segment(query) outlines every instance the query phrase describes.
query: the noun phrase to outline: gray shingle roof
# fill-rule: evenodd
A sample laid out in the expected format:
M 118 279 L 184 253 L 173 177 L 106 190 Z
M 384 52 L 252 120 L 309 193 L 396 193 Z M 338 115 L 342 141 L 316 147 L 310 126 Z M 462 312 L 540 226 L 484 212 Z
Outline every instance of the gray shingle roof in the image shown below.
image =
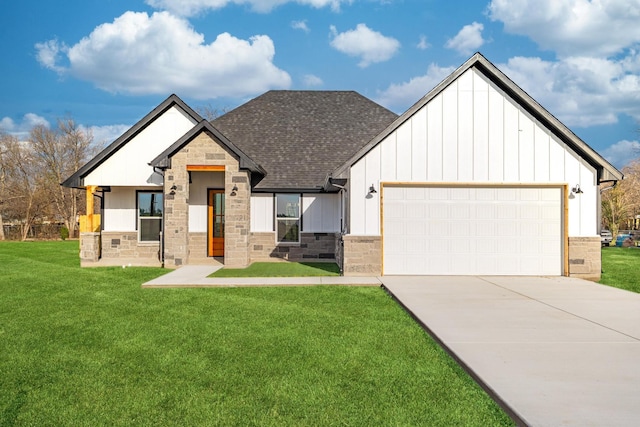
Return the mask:
M 346 161 L 397 118 L 396 114 L 353 91 L 270 91 L 211 121 L 213 126 L 263 168 L 267 171 L 267 175 L 256 185 L 255 190 L 310 190 L 322 188 L 329 173 Z

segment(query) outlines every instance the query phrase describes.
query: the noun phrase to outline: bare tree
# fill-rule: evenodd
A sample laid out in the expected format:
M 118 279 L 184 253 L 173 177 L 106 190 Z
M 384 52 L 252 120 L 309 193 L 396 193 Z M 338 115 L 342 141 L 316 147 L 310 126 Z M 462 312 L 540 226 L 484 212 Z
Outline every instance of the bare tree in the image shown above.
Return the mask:
M 619 182 L 614 188 L 608 189 L 602 189 L 602 212 L 603 224 L 610 229 L 614 238 L 620 229 L 632 229 L 637 227 L 636 220 L 636 216 L 640 214 L 640 159 L 637 159 L 622 169 L 625 179 Z
M 5 240 L 4 227 L 4 222 L 2 213 L 3 209 L 4 196 L 6 191 L 6 175 L 3 158 L 5 150 L 4 145 L 4 139 L 6 136 L 3 132 L 0 135 L 0 241 Z
M 24 241 L 28 236 L 29 231 L 34 222 L 45 215 L 48 202 L 46 193 L 41 178 L 41 170 L 38 166 L 37 158 L 29 144 L 18 140 L 15 136 L 3 135 L 0 140 L 2 156 L 2 171 L 3 181 L 1 205 L 4 213 L 10 218 L 19 221 L 21 226 L 21 237 Z
M 77 229 L 77 223 L 76 219 L 83 195 L 80 190 L 67 188 L 60 185 L 61 182 L 82 166 L 92 152 L 92 144 L 93 138 L 91 132 L 79 128 L 72 118 L 58 119 L 57 129 L 50 129 L 42 125 L 35 125 L 30 134 L 30 141 L 38 163 L 41 167 L 43 183 L 50 195 L 51 202 L 56 216 L 62 220 L 72 235 L 76 235 Z
M 226 107 L 219 108 L 215 107 L 210 104 L 205 104 L 207 105 L 200 106 L 196 108 L 197 113 L 207 120 L 212 121 L 217 118 L 225 114 L 231 110 L 230 108 Z

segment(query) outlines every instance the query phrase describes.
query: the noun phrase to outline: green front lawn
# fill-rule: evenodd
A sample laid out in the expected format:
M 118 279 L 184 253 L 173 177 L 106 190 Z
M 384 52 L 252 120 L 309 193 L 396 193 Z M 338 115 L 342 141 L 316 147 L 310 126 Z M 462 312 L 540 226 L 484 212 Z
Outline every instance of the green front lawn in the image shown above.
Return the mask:
M 640 281 L 638 278 L 640 271 L 640 248 L 602 247 L 602 274 L 600 283 L 639 293 L 640 293 Z
M 432 339 L 379 287 L 306 287 L 141 289 L 140 284 L 165 272 L 155 268 L 79 268 L 77 242 L 0 243 L 0 426 L 54 425 L 59 426 L 201 425 L 240 426 L 406 425 L 481 426 L 512 425 L 512 421 Z
M 211 274 L 209 277 L 303 277 L 326 276 L 339 276 L 340 272 L 338 265 L 334 263 L 330 263 L 310 262 L 306 263 L 292 262 L 256 262 L 245 268 L 237 269 L 223 268 Z

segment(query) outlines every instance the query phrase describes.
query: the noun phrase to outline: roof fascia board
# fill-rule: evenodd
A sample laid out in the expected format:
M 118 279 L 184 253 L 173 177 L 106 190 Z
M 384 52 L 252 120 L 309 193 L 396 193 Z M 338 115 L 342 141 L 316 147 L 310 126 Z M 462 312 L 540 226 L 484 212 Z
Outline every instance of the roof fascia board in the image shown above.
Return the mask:
M 585 142 L 521 88 L 484 57 L 480 54 L 477 64 L 474 64 L 479 71 L 492 82 L 496 84 L 510 97 L 531 114 L 558 137 L 567 144 L 597 170 L 600 182 L 623 179 L 623 174 L 616 168 L 593 149 Z
M 252 193 L 297 193 L 295 194 L 304 193 L 321 193 L 332 192 L 330 191 L 325 191 L 323 188 L 318 187 L 314 188 L 260 188 L 256 189 L 256 188 L 252 189 Z M 337 190 L 333 192 L 337 192 Z
M 174 106 L 178 106 L 190 117 L 197 122 L 202 121 L 202 117 L 176 95 L 172 94 L 165 100 L 124 133 L 67 179 L 61 183 L 62 186 L 74 188 L 83 188 L 83 183 L 84 177 L 93 171 L 122 147 L 151 124 L 159 117 Z
M 573 149 L 598 171 L 598 178 L 599 182 L 619 180 L 623 178 L 623 174 L 596 152 L 523 90 L 511 80 L 480 53 L 476 53 L 445 79 L 430 91 L 384 130 L 341 166 L 334 170 L 330 177 L 337 178 L 346 178 L 350 167 L 362 158 L 372 149 L 418 111 L 439 94 L 454 81 L 471 68 L 475 67 L 487 78 L 494 83 L 556 135 Z

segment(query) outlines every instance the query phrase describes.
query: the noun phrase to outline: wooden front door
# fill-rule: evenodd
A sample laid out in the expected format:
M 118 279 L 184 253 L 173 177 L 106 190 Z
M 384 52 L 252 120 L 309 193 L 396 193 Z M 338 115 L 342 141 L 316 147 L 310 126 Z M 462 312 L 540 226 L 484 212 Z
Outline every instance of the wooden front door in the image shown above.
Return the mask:
M 220 256 L 224 256 L 224 240 L 225 218 L 225 199 L 224 190 L 220 190 L 208 189 L 208 256 L 213 257 Z

